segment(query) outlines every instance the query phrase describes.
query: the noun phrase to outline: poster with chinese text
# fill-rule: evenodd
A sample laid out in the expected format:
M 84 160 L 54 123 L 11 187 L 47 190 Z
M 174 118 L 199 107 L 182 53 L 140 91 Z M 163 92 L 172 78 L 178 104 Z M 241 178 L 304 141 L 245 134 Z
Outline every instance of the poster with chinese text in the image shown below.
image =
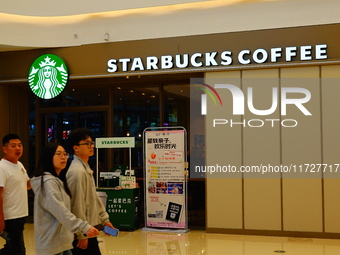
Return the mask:
M 186 188 L 185 169 L 184 167 L 186 158 L 185 143 L 185 130 L 167 130 L 145 131 L 145 175 L 146 209 L 146 227 L 157 228 L 166 228 L 183 229 L 187 227 L 186 216 Z

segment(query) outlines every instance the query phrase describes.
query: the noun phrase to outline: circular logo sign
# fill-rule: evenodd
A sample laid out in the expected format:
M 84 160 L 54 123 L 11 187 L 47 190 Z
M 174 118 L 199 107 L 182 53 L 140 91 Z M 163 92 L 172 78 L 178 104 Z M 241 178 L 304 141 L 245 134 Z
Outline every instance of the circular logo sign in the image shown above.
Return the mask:
M 30 68 L 28 78 L 28 82 L 30 87 L 34 94 L 43 99 L 50 99 L 55 97 L 59 95 L 64 89 L 68 80 L 68 72 L 67 67 L 63 60 L 59 57 L 53 54 L 46 54 L 37 58 L 33 63 Z

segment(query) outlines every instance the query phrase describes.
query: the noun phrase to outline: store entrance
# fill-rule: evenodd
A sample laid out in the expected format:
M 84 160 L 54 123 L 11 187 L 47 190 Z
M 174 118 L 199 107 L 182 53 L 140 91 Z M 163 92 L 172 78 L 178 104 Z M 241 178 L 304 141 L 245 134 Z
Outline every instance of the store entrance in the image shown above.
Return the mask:
M 72 148 L 68 143 L 68 138 L 71 131 L 77 128 L 86 128 L 91 130 L 94 139 L 97 137 L 105 137 L 107 134 L 108 113 L 107 109 L 102 108 L 97 111 L 92 111 L 88 108 L 81 109 L 81 106 L 76 109 L 72 107 L 68 108 L 64 108 L 59 112 L 54 109 L 45 109 L 42 113 L 37 115 L 37 123 L 41 123 L 37 127 L 37 131 L 36 133 L 41 135 L 36 136 L 36 149 L 37 153 L 36 158 L 36 162 L 39 162 L 40 153 L 48 142 L 56 142 L 62 145 L 68 153 L 73 154 Z M 91 168 L 95 170 L 95 159 L 96 155 L 90 158 L 89 163 Z M 100 157 L 104 162 L 103 157 L 110 158 L 110 155 L 105 154 Z
M 89 129 L 93 133 L 94 137 L 104 137 L 106 134 L 107 113 L 104 110 L 99 112 L 73 112 L 51 113 L 47 113 L 43 115 L 44 123 L 43 122 L 44 144 L 48 142 L 57 142 L 63 144 L 67 140 L 70 133 L 73 130 L 80 127 Z
M 94 138 L 105 137 L 135 137 L 135 147 L 132 151 L 131 163 L 139 185 L 143 191 L 144 180 L 143 153 L 143 131 L 149 127 L 183 126 L 189 133 L 195 133 L 194 127 L 190 127 L 190 77 L 203 76 L 198 74 L 180 74 L 168 75 L 150 76 L 120 77 L 96 79 L 76 79 L 70 80 L 68 85 L 63 92 L 55 98 L 48 100 L 39 99 L 34 96 L 30 96 L 30 137 L 29 164 L 31 169 L 35 169 L 42 150 L 48 142 L 57 142 L 61 144 L 71 153 L 71 148 L 67 145 L 69 133 L 76 128 L 86 128 L 91 130 Z M 189 228 L 205 228 L 205 184 L 204 179 L 189 179 L 188 188 Z M 117 169 L 117 167 L 129 165 L 129 149 L 111 149 L 109 150 L 99 150 L 89 162 L 94 171 L 110 171 Z M 98 170 L 96 168 L 96 155 L 98 158 L 99 164 Z M 187 148 L 190 152 L 190 140 Z

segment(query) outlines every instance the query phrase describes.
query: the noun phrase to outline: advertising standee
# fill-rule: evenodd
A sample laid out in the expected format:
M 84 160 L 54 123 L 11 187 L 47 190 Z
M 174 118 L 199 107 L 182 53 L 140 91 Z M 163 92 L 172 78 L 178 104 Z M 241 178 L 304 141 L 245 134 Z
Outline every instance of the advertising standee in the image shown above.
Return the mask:
M 184 129 L 174 130 L 169 128 L 162 130 L 146 130 L 144 135 L 145 151 L 145 206 L 146 227 L 153 229 L 187 229 L 186 209 L 186 180 L 185 165 L 186 159 L 185 140 L 186 138 Z

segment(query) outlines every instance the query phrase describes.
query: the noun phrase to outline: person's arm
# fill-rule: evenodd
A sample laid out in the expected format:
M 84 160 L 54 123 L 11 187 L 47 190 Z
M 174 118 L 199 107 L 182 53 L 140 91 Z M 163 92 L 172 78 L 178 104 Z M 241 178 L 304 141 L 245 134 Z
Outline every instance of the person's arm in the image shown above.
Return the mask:
M 106 213 L 106 209 L 103 204 L 99 197 L 97 195 L 97 202 L 96 200 L 97 207 L 99 211 L 99 218 L 102 225 L 106 225 L 106 223 L 109 223 L 109 216 L 107 212 Z
M 111 228 L 115 229 L 115 228 L 109 220 L 109 216 L 107 212 L 106 213 L 106 209 L 99 197 L 97 195 L 97 205 L 99 209 L 99 216 L 101 223 L 103 226 L 107 226 Z
M 67 176 L 67 182 L 72 196 L 71 201 L 71 209 L 72 213 L 76 215 L 79 219 L 86 220 L 86 211 L 87 211 L 85 199 L 86 191 L 86 177 L 84 172 L 82 171 L 68 171 Z
M 71 201 L 71 212 L 78 218 L 84 220 L 86 220 L 86 213 L 88 209 L 87 209 L 85 197 L 86 191 L 86 172 L 82 171 L 79 171 L 79 169 L 73 169 L 72 171 L 70 168 L 66 175 L 68 186 L 70 190 L 72 196 Z M 79 240 L 80 239 L 86 239 L 86 237 L 81 234 L 77 234 Z
M 27 190 L 30 190 L 31 189 L 30 178 L 27 182 Z
M 24 172 L 25 176 L 26 174 L 27 184 L 27 190 L 30 190 L 31 188 L 30 182 L 30 178 L 27 173 L 27 171 L 21 162 L 18 162 L 18 165 L 19 163 L 21 167 Z
M 3 208 L 3 189 L 5 188 L 1 187 L 0 188 L 0 233 L 3 232 L 3 231 L 5 227 L 4 215 Z
M 45 182 L 45 187 L 46 191 L 47 191 L 43 197 L 42 206 L 48 211 L 63 225 L 72 233 L 81 233 L 89 235 L 90 238 L 99 234 L 99 232 L 94 230 L 87 222 L 82 220 L 78 218 L 66 207 L 65 202 L 61 193 L 57 191 L 59 186 L 55 182 L 51 181 Z
M 78 238 L 78 242 L 77 247 L 83 249 L 87 249 L 88 245 L 88 238 L 94 237 L 99 235 L 99 231 L 91 225 L 86 231 L 86 225 L 89 226 L 86 222 L 78 218 L 70 211 L 65 207 L 64 203 L 59 196 L 61 194 L 49 194 L 50 197 L 45 200 L 48 204 L 45 208 L 50 211 L 58 220 L 60 222 L 70 229 L 71 232 L 77 234 Z M 85 238 L 84 232 L 87 236 Z

